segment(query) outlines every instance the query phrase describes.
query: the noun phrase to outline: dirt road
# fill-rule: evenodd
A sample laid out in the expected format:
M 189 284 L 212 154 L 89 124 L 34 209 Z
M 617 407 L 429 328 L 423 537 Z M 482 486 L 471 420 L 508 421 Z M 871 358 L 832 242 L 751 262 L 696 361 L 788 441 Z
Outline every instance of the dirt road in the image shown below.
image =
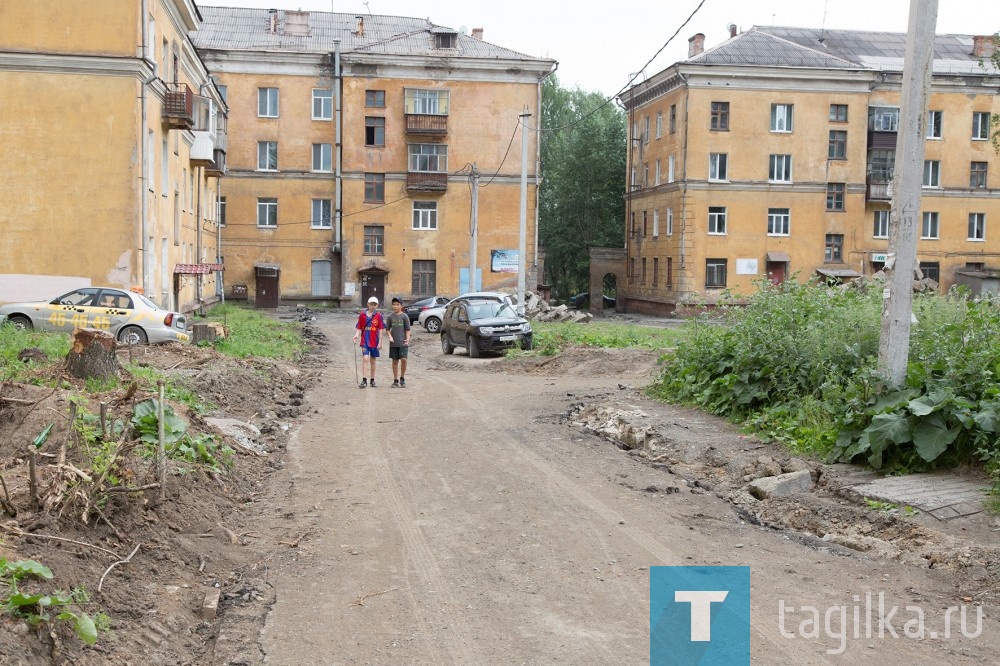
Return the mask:
M 462 352 L 443 357 L 433 335 L 415 330 L 406 389 L 392 389 L 388 359 L 380 360 L 378 389 L 358 390 L 355 381 L 352 315 L 329 313 L 316 322 L 328 337 L 331 363 L 306 399 L 315 412 L 303 421 L 288 446 L 286 466 L 275 475 L 259 529 L 275 538 L 296 539 L 298 557 L 271 572 L 276 596 L 263 630 L 260 651 L 242 646 L 243 663 L 296 664 L 640 664 L 649 662 L 649 568 L 658 565 L 750 565 L 752 574 L 752 656 L 754 664 L 871 663 L 889 664 L 994 663 L 1000 648 L 994 579 L 982 584 L 978 597 L 963 597 L 962 573 L 839 547 L 812 536 L 751 522 L 707 482 L 694 484 L 682 465 L 652 465 L 574 423 L 570 414 L 583 403 L 639 409 L 676 443 L 678 454 L 700 448 L 734 455 L 752 443 L 759 458 L 761 447 L 721 421 L 644 399 L 637 389 L 650 381 L 656 355 L 601 352 L 584 361 L 538 361 L 529 369 L 497 358 L 470 359 Z M 983 603 L 986 614 L 978 637 L 962 637 L 955 614 L 949 640 L 942 637 L 944 609 L 961 603 L 969 598 L 968 634 L 975 632 L 975 604 Z M 903 624 L 916 616 L 904 607 L 920 607 L 925 614 L 925 641 L 903 637 Z M 889 624 L 900 637 L 879 636 L 878 594 L 886 607 L 900 606 Z M 866 592 L 874 596 L 874 620 L 866 620 Z M 784 627 L 779 624 L 779 604 L 785 607 Z

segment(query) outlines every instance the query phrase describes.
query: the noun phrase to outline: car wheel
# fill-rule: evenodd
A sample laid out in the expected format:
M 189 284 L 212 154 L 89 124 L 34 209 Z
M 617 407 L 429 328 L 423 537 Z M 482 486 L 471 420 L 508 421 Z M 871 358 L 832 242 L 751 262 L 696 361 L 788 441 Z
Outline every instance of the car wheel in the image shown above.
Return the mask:
M 33 326 L 31 321 L 28 317 L 21 315 L 15 315 L 8 317 L 7 321 L 16 328 L 22 330 L 32 330 Z
M 454 351 L 454 347 L 448 338 L 446 334 L 441 334 L 441 342 L 442 352 L 447 355 L 451 355 Z
M 425 329 L 432 333 L 436 333 L 440 331 L 441 325 L 441 320 L 435 317 L 430 317 L 425 320 Z
M 477 342 L 475 338 L 471 336 L 467 337 L 467 352 L 470 358 L 479 358 L 481 353 Z
M 148 344 L 148 339 L 146 334 L 141 328 L 134 326 L 129 326 L 121 330 L 118 336 L 119 341 L 124 344 L 129 346 L 133 345 Z
M 525 351 L 530 351 L 533 347 L 533 342 L 531 339 L 527 339 L 522 342 L 521 349 Z

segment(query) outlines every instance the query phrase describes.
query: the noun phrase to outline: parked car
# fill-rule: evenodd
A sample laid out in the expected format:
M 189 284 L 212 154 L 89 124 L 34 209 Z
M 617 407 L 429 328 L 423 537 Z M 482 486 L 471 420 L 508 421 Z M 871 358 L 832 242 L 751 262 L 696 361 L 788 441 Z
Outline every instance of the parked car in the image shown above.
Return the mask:
M 447 306 L 441 325 L 441 345 L 444 354 L 452 354 L 456 347 L 464 347 L 472 358 L 478 358 L 481 352 L 498 351 L 517 346 L 528 351 L 532 348 L 532 329 L 529 322 L 517 314 L 512 305 L 505 301 L 489 300 L 477 297 L 465 298 L 460 296 Z
M 434 308 L 430 308 L 421 312 L 418 318 L 418 323 L 431 333 L 436 333 L 440 331 L 441 325 L 446 308 L 446 304 Z M 467 292 L 449 302 L 463 298 L 477 298 L 499 302 L 506 302 L 513 308 L 517 298 L 511 294 L 500 292 Z
M 427 309 L 445 306 L 452 298 L 445 296 L 433 296 L 414 301 L 404 306 L 403 311 L 408 315 L 411 325 L 417 322 L 422 311 Z
M 143 344 L 173 341 L 188 342 L 190 337 L 186 330 L 186 317 L 182 314 L 162 309 L 146 296 L 135 292 L 105 287 L 86 287 L 69 292 L 47 302 L 11 303 L 0 306 L 0 324 L 7 323 L 22 329 L 34 329 L 70 333 L 75 328 L 87 327 L 101 329 L 112 334 L 123 344 Z
M 588 292 L 584 292 L 571 297 L 566 301 L 570 307 L 576 309 L 585 309 L 589 308 L 590 302 L 590 296 Z M 602 294 L 603 303 L 603 307 L 610 310 L 616 306 L 616 299 Z

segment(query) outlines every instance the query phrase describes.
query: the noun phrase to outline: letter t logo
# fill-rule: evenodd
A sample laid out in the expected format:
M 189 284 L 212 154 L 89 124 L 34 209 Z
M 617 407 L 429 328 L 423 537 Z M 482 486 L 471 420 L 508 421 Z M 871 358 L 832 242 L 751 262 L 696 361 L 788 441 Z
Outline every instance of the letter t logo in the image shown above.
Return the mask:
M 728 591 L 703 591 L 675 590 L 674 597 L 675 602 L 691 604 L 690 616 L 691 620 L 690 628 L 691 642 L 707 642 L 711 640 L 711 603 L 724 601 L 728 595 Z

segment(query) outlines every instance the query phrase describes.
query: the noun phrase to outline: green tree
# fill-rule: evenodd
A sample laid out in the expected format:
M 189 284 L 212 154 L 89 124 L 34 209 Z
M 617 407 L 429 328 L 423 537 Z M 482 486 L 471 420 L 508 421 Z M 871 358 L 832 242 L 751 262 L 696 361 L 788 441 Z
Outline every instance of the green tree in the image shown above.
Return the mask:
M 561 87 L 556 76 L 551 76 L 543 82 L 541 149 L 541 171 L 543 179 L 540 197 L 539 238 L 546 255 L 544 279 L 552 286 L 554 295 L 562 300 L 575 293 L 589 290 L 589 247 L 624 247 L 624 187 L 626 168 L 627 122 L 622 111 L 599 93 Z

